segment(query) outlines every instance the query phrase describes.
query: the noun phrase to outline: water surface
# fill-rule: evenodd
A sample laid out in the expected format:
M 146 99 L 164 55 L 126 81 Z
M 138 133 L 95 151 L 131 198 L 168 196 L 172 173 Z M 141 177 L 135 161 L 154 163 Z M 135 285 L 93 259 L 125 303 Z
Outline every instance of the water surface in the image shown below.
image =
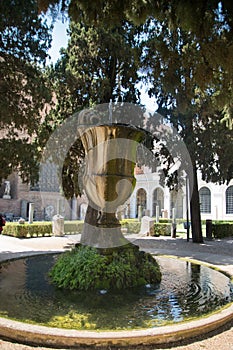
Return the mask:
M 162 280 L 160 284 L 155 286 L 148 286 L 120 291 L 102 291 L 84 292 L 60 290 L 50 283 L 48 272 L 57 258 L 57 254 L 49 254 L 24 258 L 1 264 L 0 277 L 0 316 L 31 323 L 62 328 L 104 330 L 116 330 L 154 327 L 183 321 L 206 315 L 220 308 L 233 300 L 233 286 L 229 278 L 223 274 L 208 267 L 177 259 L 161 257 L 157 257 L 162 273 Z

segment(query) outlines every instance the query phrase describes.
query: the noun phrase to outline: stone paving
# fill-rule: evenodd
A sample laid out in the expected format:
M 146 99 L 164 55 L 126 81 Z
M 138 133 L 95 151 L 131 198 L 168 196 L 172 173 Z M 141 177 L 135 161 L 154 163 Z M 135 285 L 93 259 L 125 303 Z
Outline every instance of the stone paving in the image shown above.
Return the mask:
M 129 240 L 140 246 L 144 250 L 157 255 L 173 255 L 192 259 L 196 260 L 200 260 L 218 267 L 222 270 L 227 272 L 233 276 L 233 238 L 218 240 L 207 240 L 202 244 L 191 243 L 192 241 L 187 242 L 185 239 L 179 238 L 174 239 L 169 237 L 156 238 L 154 237 L 145 237 L 131 234 L 127 236 Z M 75 243 L 79 241 L 81 235 L 75 235 L 59 237 L 45 237 L 21 239 L 0 235 L 0 261 L 16 257 L 38 253 L 54 251 L 58 252 L 71 247 Z M 233 321 L 221 329 L 206 335 L 206 337 L 196 338 L 191 341 L 184 343 L 174 344 L 170 343 L 163 346 L 146 346 L 133 348 L 138 350 L 147 349 L 163 349 L 186 350 L 210 350 L 214 349 L 223 350 L 233 350 Z M 0 350 L 28 350 L 37 349 L 44 350 L 49 349 L 44 347 L 34 347 L 26 345 L 13 343 L 0 339 Z M 108 350 L 117 349 L 109 347 Z M 61 350 L 68 350 L 68 348 Z M 99 350 L 102 348 L 98 347 Z

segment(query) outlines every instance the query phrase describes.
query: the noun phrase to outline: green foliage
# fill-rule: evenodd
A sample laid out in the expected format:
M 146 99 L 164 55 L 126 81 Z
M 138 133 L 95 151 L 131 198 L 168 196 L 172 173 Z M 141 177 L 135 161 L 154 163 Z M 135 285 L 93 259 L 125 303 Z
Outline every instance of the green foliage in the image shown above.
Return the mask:
M 16 169 L 24 181 L 35 180 L 37 177 L 37 163 L 38 151 L 37 146 L 34 141 L 35 135 L 39 132 L 41 121 L 41 112 L 46 103 L 50 101 L 50 94 L 43 76 L 42 67 L 45 63 L 47 52 L 50 46 L 51 40 L 51 36 L 46 22 L 42 17 L 38 17 L 38 13 L 37 2 L 33 0 L 14 0 L 9 2 L 5 1 L 0 1 L 0 74 L 1 78 L 0 91 L 0 130 L 4 130 L 0 138 L 0 155 L 2 166 L 0 170 L 0 179 L 5 178 L 12 173 Z
M 139 233 L 141 225 L 141 223 L 136 219 L 125 219 L 121 221 L 121 224 L 123 228 L 127 228 L 127 232 L 132 233 Z
M 169 30 L 166 22 L 151 21 L 148 30 L 148 39 L 143 43 L 148 49 L 143 61 L 146 77 L 153 84 L 149 92 L 151 96 L 156 96 L 159 106 L 159 111 L 179 133 L 180 137 L 184 140 L 191 157 L 193 164 L 197 164 L 204 180 L 208 181 L 219 182 L 229 181 L 233 176 L 233 168 L 230 150 L 233 146 L 232 131 L 222 122 L 225 112 L 229 114 L 229 110 L 233 96 L 232 79 L 229 75 L 229 71 L 233 72 L 233 64 L 229 57 L 233 54 L 226 46 L 227 28 L 222 28 L 220 32 L 216 29 L 223 23 L 216 23 L 216 28 L 213 28 L 206 41 L 201 43 L 195 35 L 176 28 Z M 222 63 L 212 55 L 213 45 L 217 45 L 219 52 L 222 45 L 226 60 Z M 185 161 L 180 165 L 185 168 Z
M 227 237 L 233 237 L 233 222 L 226 222 L 222 221 L 224 222 L 216 222 L 212 223 L 212 233 L 214 237 L 219 239 Z
M 69 221 L 65 220 L 64 223 L 64 230 L 66 234 L 72 234 L 81 233 L 83 229 L 83 225 L 84 225 L 83 221 L 76 220 L 74 221 Z
M 171 234 L 171 219 L 160 219 L 159 223 L 155 223 L 154 226 L 154 236 L 170 236 Z M 127 228 L 127 232 L 130 233 L 139 233 L 141 228 L 141 222 L 136 219 L 125 219 L 121 221 L 121 224 L 123 228 Z
M 170 236 L 171 234 L 171 224 L 169 223 L 155 223 L 154 226 L 154 236 Z
M 157 99 L 159 107 L 158 111 L 172 125 L 186 145 L 193 165 L 188 167 L 183 155 L 176 148 L 176 143 L 172 144 L 169 150 L 177 152 L 176 157 L 181 159 L 180 175 L 184 169 L 189 178 L 191 198 L 190 203 L 191 213 L 193 242 L 203 242 L 200 220 L 200 211 L 197 180 L 197 170 L 201 172 L 203 180 L 222 183 L 230 180 L 233 176 L 233 164 L 230 150 L 233 146 L 233 133 L 222 121 L 226 113 L 231 109 L 233 95 L 232 82 L 233 64 L 230 58 L 232 52 L 226 45 L 226 39 L 232 46 L 232 41 L 229 37 L 229 28 L 224 26 L 224 18 L 216 16 L 215 20 L 215 25 L 208 28 L 208 35 L 203 41 L 194 33 L 184 30 L 177 26 L 170 27 L 168 21 L 151 20 L 145 28 L 148 35 L 144 43 L 147 48 L 143 61 L 145 72 L 145 79 L 151 81 L 152 87 L 148 93 Z M 163 185 L 172 186 L 177 179 L 174 172 L 170 178 L 168 166 L 163 172 Z M 225 58 L 217 59 L 217 55 L 212 53 L 215 46 L 214 53 L 219 52 L 221 47 Z M 178 13 L 182 12 L 180 5 Z
M 158 265 L 151 255 L 140 251 L 133 246 L 114 249 L 107 253 L 101 255 L 101 251 L 91 247 L 80 245 L 74 249 L 61 255 L 49 273 L 52 280 L 59 288 L 84 290 L 101 289 L 120 289 L 142 285 L 148 283 L 158 283 L 161 279 L 161 273 Z
M 140 77 L 138 73 L 140 52 L 139 41 L 139 36 L 143 29 L 134 26 L 130 23 L 126 22 L 113 29 L 107 28 L 97 28 L 94 26 L 89 26 L 82 22 L 75 23 L 71 22 L 69 30 L 70 37 L 67 48 L 62 51 L 61 59 L 57 62 L 55 66 L 48 69 L 48 74 L 52 89 L 56 96 L 56 105 L 51 114 L 51 118 L 54 118 L 55 122 L 62 121 L 76 112 L 95 105 L 103 103 L 109 103 L 109 99 L 134 103 L 138 102 L 140 93 L 136 84 L 140 81 Z
M 100 279 L 101 272 L 104 267 L 106 260 L 106 258 L 97 253 L 94 249 L 86 246 L 83 249 L 77 248 L 60 256 L 50 273 L 53 281 L 58 287 L 62 288 L 75 289 L 86 290 L 93 287 L 93 281 Z
M 2 232 L 5 235 L 13 236 L 19 238 L 36 237 L 40 236 L 51 235 L 52 233 L 52 223 L 43 223 L 45 222 L 28 224 L 29 223 L 20 224 L 16 222 L 12 222 L 14 223 L 7 223 Z
M 233 7 L 232 2 L 228 0 L 216 1 L 210 1 L 202 0 L 196 1 L 170 0 L 147 1 L 143 0 L 131 1 L 133 0 L 120 0 L 116 1 L 108 0 L 78 0 L 80 1 L 72 0 L 68 1 L 64 0 L 38 0 L 40 11 L 46 11 L 50 5 L 56 15 L 59 8 L 61 12 L 68 12 L 69 16 L 76 21 L 85 20 L 85 22 L 99 26 L 115 26 L 125 20 L 133 21 L 135 23 L 143 23 L 149 17 L 154 17 L 161 20 L 168 19 L 169 28 L 180 27 L 184 30 L 194 32 L 197 37 L 202 37 L 208 35 L 211 30 L 218 15 L 222 17 L 222 22 L 224 19 L 224 25 L 229 28 L 232 28 L 232 19 Z
M 166 218 L 159 218 L 159 223 L 163 224 L 161 223 L 165 224 L 173 222 L 172 221 L 172 219 Z
M 39 143 L 43 143 L 44 129 L 48 128 L 52 125 L 58 125 L 73 114 L 81 110 L 105 103 L 112 101 L 138 103 L 140 94 L 137 84 L 140 80 L 139 71 L 139 58 L 141 50 L 139 46 L 139 38 L 142 28 L 135 27 L 130 22 L 125 22 L 115 28 L 97 28 L 94 26 L 89 26 L 82 22 L 75 23 L 71 21 L 69 30 L 70 36 L 67 49 L 63 49 L 61 58 L 54 67 L 49 67 L 47 73 L 50 83 L 51 88 L 56 97 L 56 102 L 48 117 L 44 122 L 44 126 L 39 138 Z M 64 193 L 67 198 L 71 198 L 75 195 L 80 195 L 82 190 L 78 181 L 78 175 L 82 170 L 84 154 L 84 150 L 81 142 L 77 135 L 77 138 L 67 153 L 64 162 L 62 177 L 62 185 Z M 70 135 L 67 133 L 62 141 L 63 145 L 69 139 Z M 60 157 L 57 153 L 56 157 Z
M 18 238 L 22 238 L 44 236 L 51 236 L 52 234 L 52 223 L 50 222 L 35 222 L 31 224 L 26 223 L 22 224 L 20 224 L 16 222 L 8 222 L 4 227 L 2 232 L 4 235 L 13 236 Z M 83 228 L 83 222 L 81 221 L 65 221 L 64 224 L 64 230 L 65 234 L 74 234 L 81 233 Z
M 20 238 L 33 237 L 48 235 L 52 235 L 52 222 L 34 222 L 31 224 L 26 223 L 24 224 L 20 224 L 16 222 L 7 222 L 6 226 L 3 229 L 3 234 Z M 81 233 L 83 229 L 83 225 L 84 225 L 83 221 L 75 220 L 70 221 L 66 220 L 64 222 L 64 230 L 65 234 L 74 234 Z M 125 219 L 121 221 L 122 228 L 127 228 L 128 233 L 140 233 L 141 223 L 136 219 Z M 163 220 L 169 222 L 155 223 L 154 228 L 155 236 L 164 235 L 170 235 L 170 228 L 169 219 Z

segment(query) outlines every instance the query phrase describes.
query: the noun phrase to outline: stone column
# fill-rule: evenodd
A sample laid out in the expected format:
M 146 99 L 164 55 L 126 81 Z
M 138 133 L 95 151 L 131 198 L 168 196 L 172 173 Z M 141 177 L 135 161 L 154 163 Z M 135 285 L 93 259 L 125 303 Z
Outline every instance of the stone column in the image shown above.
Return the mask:
M 137 206 L 136 201 L 137 203 L 136 199 L 136 195 L 135 192 L 136 194 L 135 190 L 134 193 L 130 198 L 130 206 L 129 210 L 130 212 L 129 214 L 130 218 L 135 218 L 136 216 L 136 204 Z
M 156 209 L 156 221 L 158 224 L 159 220 L 159 207 L 157 204 Z
M 34 209 L 34 203 L 29 203 L 29 214 L 28 223 L 31 224 L 33 223 L 33 219 Z
M 72 220 L 76 220 L 77 218 L 77 198 L 74 196 L 72 199 L 72 207 L 71 218 Z
M 170 218 L 170 193 L 168 188 L 166 186 L 164 189 L 164 212 L 166 209 L 167 213 L 168 218 Z
M 27 203 L 29 203 L 25 200 L 22 200 L 21 203 L 21 214 L 20 212 L 21 217 L 26 218 L 27 214 Z
M 176 209 L 174 208 L 172 208 L 172 219 L 171 232 L 171 236 L 172 238 L 176 238 Z
M 147 190 L 147 207 L 145 211 L 145 216 L 149 216 L 152 215 L 153 211 L 153 198 L 152 191 L 151 188 L 148 192 Z
M 138 207 L 138 220 L 141 221 L 142 217 L 142 207 L 140 204 Z

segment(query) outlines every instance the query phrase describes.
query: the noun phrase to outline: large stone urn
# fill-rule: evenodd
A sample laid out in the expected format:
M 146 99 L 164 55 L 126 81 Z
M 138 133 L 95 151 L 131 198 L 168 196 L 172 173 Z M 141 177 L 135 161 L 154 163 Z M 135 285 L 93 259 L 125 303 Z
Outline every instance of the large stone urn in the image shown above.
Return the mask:
M 130 196 L 135 186 L 136 180 L 134 176 L 134 169 L 136 161 L 136 153 L 138 144 L 144 139 L 145 135 L 142 130 L 131 126 L 120 124 L 111 124 L 107 125 L 99 125 L 89 127 L 82 131 L 81 138 L 86 154 L 86 166 L 83 178 L 83 185 L 89 202 L 85 219 L 84 228 L 81 237 L 81 244 L 102 248 L 118 247 L 130 243 L 122 234 L 120 223 L 116 216 L 117 208 L 125 203 Z

